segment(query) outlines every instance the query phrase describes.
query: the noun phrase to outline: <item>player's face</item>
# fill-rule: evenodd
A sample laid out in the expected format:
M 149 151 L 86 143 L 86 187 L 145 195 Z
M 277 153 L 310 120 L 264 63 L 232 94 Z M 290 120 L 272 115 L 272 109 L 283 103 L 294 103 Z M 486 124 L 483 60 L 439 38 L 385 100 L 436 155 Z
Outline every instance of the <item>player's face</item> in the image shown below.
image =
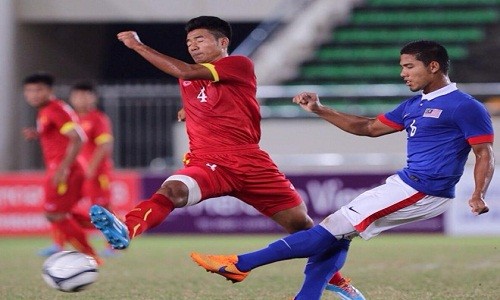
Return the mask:
M 433 74 L 430 69 L 429 66 L 425 66 L 422 61 L 416 59 L 414 55 L 408 54 L 402 54 L 400 58 L 400 64 L 402 68 L 400 75 L 403 79 L 410 90 L 414 92 L 425 89 L 429 85 L 433 79 Z
M 42 106 L 49 101 L 52 96 L 52 88 L 42 83 L 29 83 L 24 85 L 23 92 L 25 98 L 28 104 L 34 107 L 38 107 Z
M 227 54 L 228 38 L 216 38 L 209 30 L 205 29 L 196 29 L 191 31 L 187 35 L 186 42 L 188 50 L 191 56 L 196 63 L 209 63 L 223 57 Z
M 96 97 L 94 93 L 89 91 L 81 90 L 75 90 L 70 93 L 69 101 L 75 110 L 76 111 L 80 113 L 88 112 L 90 110 L 95 106 L 96 101 Z

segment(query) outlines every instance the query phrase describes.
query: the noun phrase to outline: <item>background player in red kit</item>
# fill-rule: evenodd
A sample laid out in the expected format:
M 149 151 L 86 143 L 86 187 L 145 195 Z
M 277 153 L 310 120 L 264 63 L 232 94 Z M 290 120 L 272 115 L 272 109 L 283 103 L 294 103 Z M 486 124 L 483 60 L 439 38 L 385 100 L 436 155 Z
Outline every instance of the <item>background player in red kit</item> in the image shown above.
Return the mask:
M 228 49 L 231 36 L 231 29 L 228 23 L 216 17 L 202 16 L 191 20 L 186 25 L 187 36 L 186 41 L 188 51 L 196 64 L 190 64 L 160 53 L 142 43 L 135 31 L 120 32 L 117 37 L 126 46 L 135 51 L 154 66 L 179 80 L 190 150 L 185 167 L 167 178 L 155 194 L 149 199 L 140 203 L 126 215 L 124 224 L 101 206 L 93 206 L 90 211 L 92 221 L 96 227 L 100 229 L 114 248 L 121 249 L 128 247 L 130 240 L 146 230 L 159 224 L 176 208 L 194 205 L 205 199 L 223 195 L 231 195 L 250 205 L 279 224 L 290 233 L 309 228 L 313 225 L 305 205 L 291 183 L 278 169 L 267 153 L 259 148 L 261 118 L 256 93 L 256 81 L 253 64 L 248 58 L 241 56 L 228 56 Z M 334 281 L 340 285 L 346 281 L 337 273 Z M 349 283 L 344 288 L 355 290 Z
M 84 184 L 83 193 L 83 197 L 89 197 L 92 203 L 100 205 L 110 210 L 110 184 L 113 168 L 113 163 L 111 157 L 113 142 L 113 138 L 110 120 L 106 114 L 97 108 L 97 96 L 94 88 L 91 84 L 85 83 L 81 83 L 73 86 L 71 90 L 69 99 L 80 120 L 80 124 L 88 139 L 84 144 L 80 152 L 81 157 L 86 161 L 85 176 L 86 180 Z
M 81 191 L 84 178 L 84 172 L 81 162 L 76 159 L 78 153 L 86 137 L 78 122 L 77 117 L 72 108 L 64 102 L 54 97 L 52 87 L 54 80 L 51 75 L 42 73 L 29 76 L 24 79 L 23 86 L 24 96 L 28 104 L 38 109 L 36 132 L 32 127 L 22 130 L 26 138 L 39 138 L 47 173 L 44 189 L 45 193 L 44 206 L 45 216 L 51 224 L 54 231 L 62 234 L 61 239 L 69 241 L 77 250 L 93 257 L 100 263 L 100 260 L 88 242 L 86 234 L 80 224 L 76 221 L 71 212 L 73 208 L 81 198 Z
M 82 82 L 74 85 L 71 89 L 69 101 L 79 117 L 81 126 L 87 136 L 87 140 L 84 144 L 79 154 L 81 158 L 85 161 L 85 178 L 82 196 L 89 199 L 92 204 L 97 204 L 111 211 L 111 194 L 110 185 L 113 169 L 113 164 L 111 156 L 113 145 L 113 135 L 110 121 L 107 115 L 102 111 L 97 108 L 97 95 L 94 86 L 89 83 Z M 108 244 L 108 248 L 101 253 L 101 255 L 108 256 L 113 254 L 112 248 Z M 87 213 L 86 219 L 81 222 L 89 221 Z

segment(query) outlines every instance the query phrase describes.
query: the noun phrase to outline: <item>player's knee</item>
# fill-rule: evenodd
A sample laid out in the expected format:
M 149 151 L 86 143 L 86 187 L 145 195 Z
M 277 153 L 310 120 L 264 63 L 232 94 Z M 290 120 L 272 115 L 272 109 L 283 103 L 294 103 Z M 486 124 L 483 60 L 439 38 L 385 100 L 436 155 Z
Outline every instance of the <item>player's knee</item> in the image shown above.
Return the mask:
M 312 219 L 306 214 L 305 214 L 298 217 L 296 217 L 290 220 L 288 225 L 286 229 L 289 233 L 293 233 L 299 231 L 308 229 L 313 227 L 314 223 Z
M 308 229 L 314 226 L 313 220 L 308 216 L 307 211 L 305 205 L 301 205 L 296 207 L 292 208 L 279 212 L 272 216 L 272 219 L 283 227 L 287 232 L 292 233 L 299 231 Z
M 320 224 L 322 226 L 338 239 L 351 239 L 359 234 L 354 227 L 344 215 L 340 211 L 336 211 L 324 219 Z
M 187 204 L 189 193 L 189 189 L 185 184 L 180 181 L 165 181 L 157 192 L 164 195 L 171 200 L 176 208 L 185 206 Z

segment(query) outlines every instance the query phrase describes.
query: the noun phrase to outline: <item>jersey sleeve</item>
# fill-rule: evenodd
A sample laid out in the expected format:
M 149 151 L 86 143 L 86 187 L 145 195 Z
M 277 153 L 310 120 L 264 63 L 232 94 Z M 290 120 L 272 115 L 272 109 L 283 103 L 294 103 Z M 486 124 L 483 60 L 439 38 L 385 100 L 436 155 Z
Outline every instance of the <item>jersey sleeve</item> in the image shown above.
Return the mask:
M 48 119 L 53 123 L 60 133 L 65 134 L 74 129 L 77 125 L 76 121 L 72 118 L 70 114 L 66 109 L 61 107 L 57 107 L 49 111 L 47 115 Z
M 494 133 L 491 118 L 485 107 L 479 102 L 475 100 L 470 101 L 466 101 L 460 104 L 455 112 L 454 116 L 457 125 L 462 131 L 468 143 L 472 145 L 484 143 L 492 143 L 494 139 Z
M 109 118 L 104 114 L 99 112 L 98 116 L 95 121 L 94 131 L 94 141 L 96 145 L 100 145 L 108 142 L 112 140 L 113 139 L 110 122 Z
M 404 123 L 403 118 L 406 105 L 406 101 L 399 105 L 393 110 L 384 114 L 378 115 L 377 118 L 378 120 L 396 130 L 400 131 L 404 129 Z
M 254 77 L 254 67 L 252 61 L 246 57 L 242 56 L 229 56 L 212 63 L 206 63 L 202 65 L 208 68 L 211 72 L 214 78 L 213 82 L 224 81 L 234 81 L 247 82 Z

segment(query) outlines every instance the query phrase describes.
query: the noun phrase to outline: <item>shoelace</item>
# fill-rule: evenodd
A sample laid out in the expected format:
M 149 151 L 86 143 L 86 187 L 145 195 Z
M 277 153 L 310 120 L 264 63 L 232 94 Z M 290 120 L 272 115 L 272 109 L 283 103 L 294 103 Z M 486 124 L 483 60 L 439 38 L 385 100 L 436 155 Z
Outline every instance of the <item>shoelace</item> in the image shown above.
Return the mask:
M 352 285 L 349 283 L 352 281 L 348 278 L 344 278 L 342 282 L 339 286 L 339 287 L 347 292 L 351 295 L 355 295 L 357 294 Z

